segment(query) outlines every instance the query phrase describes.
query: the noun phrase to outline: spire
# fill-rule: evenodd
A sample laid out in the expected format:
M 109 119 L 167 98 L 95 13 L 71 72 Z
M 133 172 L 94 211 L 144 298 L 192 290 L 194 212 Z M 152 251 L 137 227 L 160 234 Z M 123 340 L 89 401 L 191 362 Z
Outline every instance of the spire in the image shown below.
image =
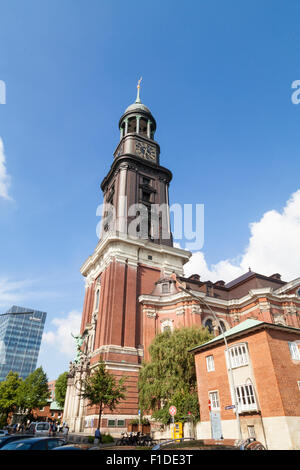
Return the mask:
M 141 103 L 140 96 L 140 84 L 142 80 L 142 76 L 138 81 L 137 90 L 137 97 L 135 103 Z

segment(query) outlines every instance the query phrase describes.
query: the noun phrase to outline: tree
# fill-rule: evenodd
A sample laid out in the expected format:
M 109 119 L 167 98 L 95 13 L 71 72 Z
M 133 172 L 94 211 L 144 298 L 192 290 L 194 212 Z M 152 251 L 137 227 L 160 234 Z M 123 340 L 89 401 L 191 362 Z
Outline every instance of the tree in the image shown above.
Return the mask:
M 55 400 L 62 409 L 64 408 L 65 399 L 67 387 L 68 374 L 69 373 L 65 372 L 61 374 L 60 374 L 55 384 Z
M 18 394 L 18 403 L 22 411 L 24 412 L 27 410 L 29 412 L 36 408 L 41 408 L 48 404 L 49 399 L 50 401 L 50 396 L 48 384 L 48 380 L 47 376 L 42 367 L 39 367 L 26 378 L 22 383 L 19 389 Z
M 106 370 L 104 361 L 100 360 L 99 364 L 95 372 L 94 372 L 88 377 L 82 381 L 82 389 L 81 396 L 86 399 L 88 399 L 88 404 L 92 406 L 99 406 L 99 413 L 98 424 L 100 429 L 101 418 L 104 408 L 108 407 L 112 412 L 120 401 L 125 398 L 126 387 L 123 385 L 127 377 L 123 377 L 117 382 L 116 378 Z
M 0 418 L 2 426 L 7 424 L 7 420 L 10 413 L 16 409 L 18 402 L 18 394 L 23 380 L 19 377 L 18 373 L 10 371 L 4 381 L 0 383 L 0 413 L 1 417 Z
M 194 356 L 188 350 L 213 338 L 207 330 L 200 327 L 185 327 L 172 332 L 166 331 L 156 336 L 149 348 L 150 358 L 150 362 L 143 362 L 139 377 L 139 396 L 140 408 L 144 411 L 151 411 L 153 417 L 165 424 L 169 423 L 171 419 L 169 412 L 169 405 L 175 405 L 177 409 L 177 420 L 184 422 L 190 415 L 195 422 L 199 419 L 199 409 L 196 384 L 196 374 Z

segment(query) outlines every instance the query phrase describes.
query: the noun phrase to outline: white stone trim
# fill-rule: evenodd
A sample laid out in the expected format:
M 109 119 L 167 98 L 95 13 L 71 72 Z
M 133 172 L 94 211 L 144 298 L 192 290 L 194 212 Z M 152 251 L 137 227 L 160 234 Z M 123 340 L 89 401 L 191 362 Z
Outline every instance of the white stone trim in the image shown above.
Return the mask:
M 299 286 L 300 286 L 300 277 L 299 277 L 291 281 L 282 287 L 278 289 L 277 289 L 273 292 L 276 293 L 278 295 L 293 289 Z
M 113 353 L 130 355 L 137 356 L 143 356 L 143 349 L 139 348 L 115 345 L 102 345 L 101 347 L 94 351 L 91 357 L 93 357 L 100 353 L 108 353 L 112 352 Z
M 95 279 L 113 260 L 120 262 L 128 262 L 128 265 L 135 266 L 139 263 L 145 264 L 150 267 L 159 268 L 164 268 L 166 275 L 176 272 L 179 276 L 183 274 L 183 265 L 189 260 L 191 253 L 181 249 L 153 243 L 148 240 L 133 238 L 121 233 L 111 233 L 104 239 L 99 241 L 93 254 L 85 261 L 80 270 L 83 276 L 91 277 Z M 152 260 L 147 259 L 149 254 L 153 256 Z

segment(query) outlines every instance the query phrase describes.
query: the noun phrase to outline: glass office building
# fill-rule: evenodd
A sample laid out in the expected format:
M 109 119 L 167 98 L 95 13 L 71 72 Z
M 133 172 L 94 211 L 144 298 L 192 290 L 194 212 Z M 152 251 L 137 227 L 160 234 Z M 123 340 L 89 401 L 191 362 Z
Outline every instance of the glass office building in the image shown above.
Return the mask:
M 14 306 L 9 310 L 0 316 L 0 381 L 4 381 L 9 371 L 17 372 L 23 379 L 36 369 L 37 362 L 46 316 L 45 312 Z

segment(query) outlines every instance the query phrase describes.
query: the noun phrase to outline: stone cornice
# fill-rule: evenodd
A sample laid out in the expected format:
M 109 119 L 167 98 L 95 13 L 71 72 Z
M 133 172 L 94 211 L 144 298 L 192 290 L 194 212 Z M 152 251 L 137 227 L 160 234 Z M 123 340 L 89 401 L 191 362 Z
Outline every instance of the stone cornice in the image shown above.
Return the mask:
M 93 280 L 114 260 L 123 263 L 127 262 L 130 266 L 136 266 L 140 263 L 159 269 L 163 268 L 171 273 L 175 270 L 177 273 L 182 272 L 182 266 L 189 260 L 191 253 L 181 249 L 159 244 L 153 243 L 147 240 L 132 238 L 125 234 L 115 232 L 110 234 L 105 238 L 100 240 L 93 253 L 85 262 L 81 267 L 80 271 L 83 276 L 88 276 Z M 146 258 L 140 258 L 139 254 L 141 250 L 153 256 L 153 261 Z M 160 257 L 156 262 L 155 257 Z
M 103 345 L 98 348 L 98 349 L 94 350 L 91 356 L 92 357 L 94 357 L 102 353 L 110 353 L 121 354 L 137 356 L 143 357 L 143 349 L 141 348 L 136 348 L 123 346 L 113 345 Z
M 272 288 L 266 287 L 268 288 L 251 289 L 247 295 L 237 299 L 233 299 L 229 300 L 219 299 L 207 296 L 202 292 L 190 290 L 194 295 L 198 296 L 200 300 L 200 304 L 204 305 L 201 299 L 203 299 L 208 305 L 227 309 L 235 307 L 241 308 L 249 303 L 262 297 L 268 299 L 268 301 L 277 301 L 281 303 L 284 301 L 289 301 L 298 302 L 300 308 L 300 299 L 296 294 L 276 295 Z M 168 296 L 140 295 L 139 302 L 143 304 L 149 304 L 157 306 L 162 306 L 173 305 L 174 303 L 182 301 L 193 300 L 186 292 L 181 292 Z
M 281 294 L 292 289 L 298 287 L 296 286 L 300 286 L 300 276 L 292 281 L 284 285 L 284 286 L 280 288 L 275 290 L 274 293 L 279 294 Z

